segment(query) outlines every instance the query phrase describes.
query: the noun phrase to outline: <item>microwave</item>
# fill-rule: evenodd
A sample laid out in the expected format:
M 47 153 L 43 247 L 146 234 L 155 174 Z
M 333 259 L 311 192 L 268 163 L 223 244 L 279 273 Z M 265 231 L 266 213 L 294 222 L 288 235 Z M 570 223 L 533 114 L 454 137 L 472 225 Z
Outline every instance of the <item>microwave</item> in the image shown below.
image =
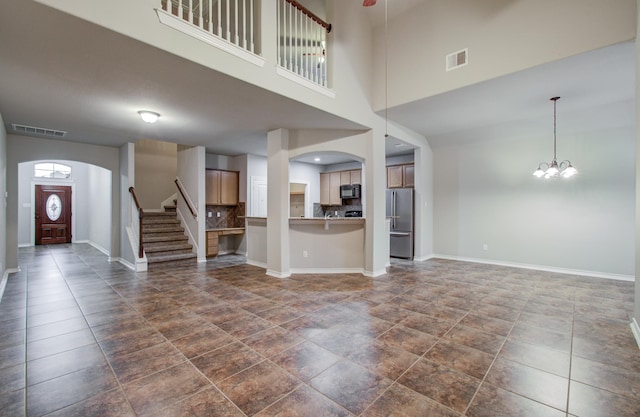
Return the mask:
M 353 199 L 360 198 L 361 194 L 361 185 L 359 184 L 354 184 L 350 185 L 341 185 L 340 188 L 340 195 L 341 199 Z

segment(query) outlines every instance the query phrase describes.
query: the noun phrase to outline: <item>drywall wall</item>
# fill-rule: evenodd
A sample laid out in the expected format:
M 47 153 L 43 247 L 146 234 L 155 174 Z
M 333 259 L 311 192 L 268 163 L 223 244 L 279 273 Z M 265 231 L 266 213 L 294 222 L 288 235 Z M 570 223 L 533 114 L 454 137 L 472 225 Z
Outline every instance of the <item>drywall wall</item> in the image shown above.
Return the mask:
M 110 254 L 111 228 L 110 222 L 112 206 L 111 201 L 111 193 L 104 191 L 111 190 L 111 175 L 106 169 L 92 165 L 86 165 L 88 173 L 88 188 L 85 195 L 77 195 L 77 202 L 86 198 L 88 199 L 88 214 L 87 218 L 88 240 L 92 245 L 108 255 Z
M 178 146 L 178 171 L 177 176 L 183 188 L 186 195 L 195 206 L 198 215 L 195 219 L 191 214 L 183 198 L 178 198 L 177 210 L 181 218 L 184 222 L 185 229 L 190 238 L 190 243 L 194 244 L 199 262 L 206 260 L 206 231 L 205 182 L 205 147 L 196 147 Z
M 305 208 L 305 216 L 312 216 L 313 210 L 313 203 L 318 203 L 320 200 L 320 172 L 322 172 L 322 167 L 317 165 L 299 162 L 290 162 L 289 173 L 289 178 L 290 182 L 302 183 L 309 184 L 305 192 L 309 194 L 306 197 L 307 205 Z
M 560 2 L 551 0 L 528 1 L 496 0 L 473 1 L 465 0 L 430 0 L 389 21 L 387 29 L 387 43 L 394 46 L 385 51 L 385 30 L 383 26 L 376 27 L 374 41 L 375 60 L 374 71 L 374 92 L 373 109 L 383 109 L 386 100 L 390 107 L 427 97 L 563 58 L 635 38 L 635 0 L 565 0 Z M 445 56 L 468 47 L 468 65 L 448 72 L 445 67 Z M 385 54 L 390 65 L 385 66 Z
M 174 182 L 177 174 L 177 145 L 173 143 L 148 139 L 140 139 L 135 144 L 135 188 L 138 199 L 143 209 L 162 210 L 161 203 L 172 195 L 176 193 L 176 186 Z
M 7 172 L 6 168 L 7 160 L 7 136 L 2 117 L 0 113 L 0 230 L 6 231 L 6 224 L 7 218 L 6 214 L 7 198 L 5 193 L 7 189 L 6 184 L 6 178 Z M 0 284 L 3 280 L 7 269 L 7 241 L 5 232 L 0 232 Z
M 121 232 L 118 238 L 120 241 L 121 250 L 120 257 L 124 263 L 135 269 L 137 259 L 137 246 L 134 250 L 134 245 L 138 244 L 133 242 L 127 232 L 127 228 L 132 225 L 132 216 L 137 214 L 133 200 L 128 188 L 135 185 L 135 147 L 133 143 L 125 143 L 119 149 L 120 166 L 119 171 L 120 197 L 122 203 L 118 209 L 120 212 L 121 224 L 119 228 Z
M 617 127 L 598 131 L 563 133 L 558 139 L 558 159 L 570 159 L 580 173 L 569 180 L 544 180 L 533 177 L 532 173 L 539 162 L 551 159 L 552 151 L 549 141 L 536 136 L 496 136 L 472 143 L 444 145 L 434 148 L 435 205 L 434 220 L 434 245 L 436 255 L 522 264 L 629 277 L 634 275 L 635 173 L 635 132 L 633 127 Z

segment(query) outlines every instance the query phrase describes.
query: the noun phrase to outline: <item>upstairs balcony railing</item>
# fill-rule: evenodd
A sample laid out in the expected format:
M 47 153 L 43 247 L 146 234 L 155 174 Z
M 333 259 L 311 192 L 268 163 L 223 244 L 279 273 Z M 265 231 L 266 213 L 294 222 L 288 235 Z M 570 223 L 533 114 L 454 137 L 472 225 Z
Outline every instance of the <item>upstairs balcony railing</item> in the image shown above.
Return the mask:
M 261 0 L 161 0 L 161 22 L 181 22 L 170 26 L 230 51 L 226 45 L 232 45 L 242 50 L 242 57 L 255 63 L 251 58 L 261 54 L 261 39 L 265 39 L 264 34 L 260 32 L 261 25 L 260 16 Z M 327 45 L 327 35 L 331 30 L 331 26 L 296 0 L 272 0 L 277 8 L 277 47 L 277 66 L 287 71 L 280 72 L 296 81 L 296 76 L 313 84 L 312 89 L 318 86 L 328 87 L 327 70 L 328 66 L 326 49 Z
M 326 51 L 327 35 L 331 30 L 331 25 L 321 19 L 295 0 L 276 0 L 278 7 L 278 65 L 320 86 L 327 87 L 327 56 Z
M 185 21 L 198 28 L 243 49 L 252 53 L 260 53 L 256 49 L 256 30 L 257 26 L 256 11 L 256 5 L 261 0 L 161 0 L 162 10 Z

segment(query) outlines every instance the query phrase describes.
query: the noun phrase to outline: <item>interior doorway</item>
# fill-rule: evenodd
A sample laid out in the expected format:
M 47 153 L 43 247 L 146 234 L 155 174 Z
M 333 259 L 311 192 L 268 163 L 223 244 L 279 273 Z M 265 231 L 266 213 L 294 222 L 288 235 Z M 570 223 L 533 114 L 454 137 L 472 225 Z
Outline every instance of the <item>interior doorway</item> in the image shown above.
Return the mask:
M 50 244 L 71 243 L 72 235 L 72 226 L 71 222 L 72 214 L 71 209 L 72 191 L 70 186 L 48 185 L 35 185 L 35 245 Z

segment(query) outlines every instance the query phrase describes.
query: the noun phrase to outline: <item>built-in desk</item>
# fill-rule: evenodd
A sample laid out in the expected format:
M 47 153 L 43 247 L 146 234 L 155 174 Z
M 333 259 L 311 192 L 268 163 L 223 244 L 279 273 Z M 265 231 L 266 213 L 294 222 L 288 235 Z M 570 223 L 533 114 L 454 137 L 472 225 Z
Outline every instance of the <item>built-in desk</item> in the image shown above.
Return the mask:
M 236 227 L 234 228 L 225 228 L 207 229 L 206 234 L 206 256 L 216 256 L 220 253 L 219 248 L 219 241 L 222 236 L 242 235 L 246 232 L 244 227 Z

